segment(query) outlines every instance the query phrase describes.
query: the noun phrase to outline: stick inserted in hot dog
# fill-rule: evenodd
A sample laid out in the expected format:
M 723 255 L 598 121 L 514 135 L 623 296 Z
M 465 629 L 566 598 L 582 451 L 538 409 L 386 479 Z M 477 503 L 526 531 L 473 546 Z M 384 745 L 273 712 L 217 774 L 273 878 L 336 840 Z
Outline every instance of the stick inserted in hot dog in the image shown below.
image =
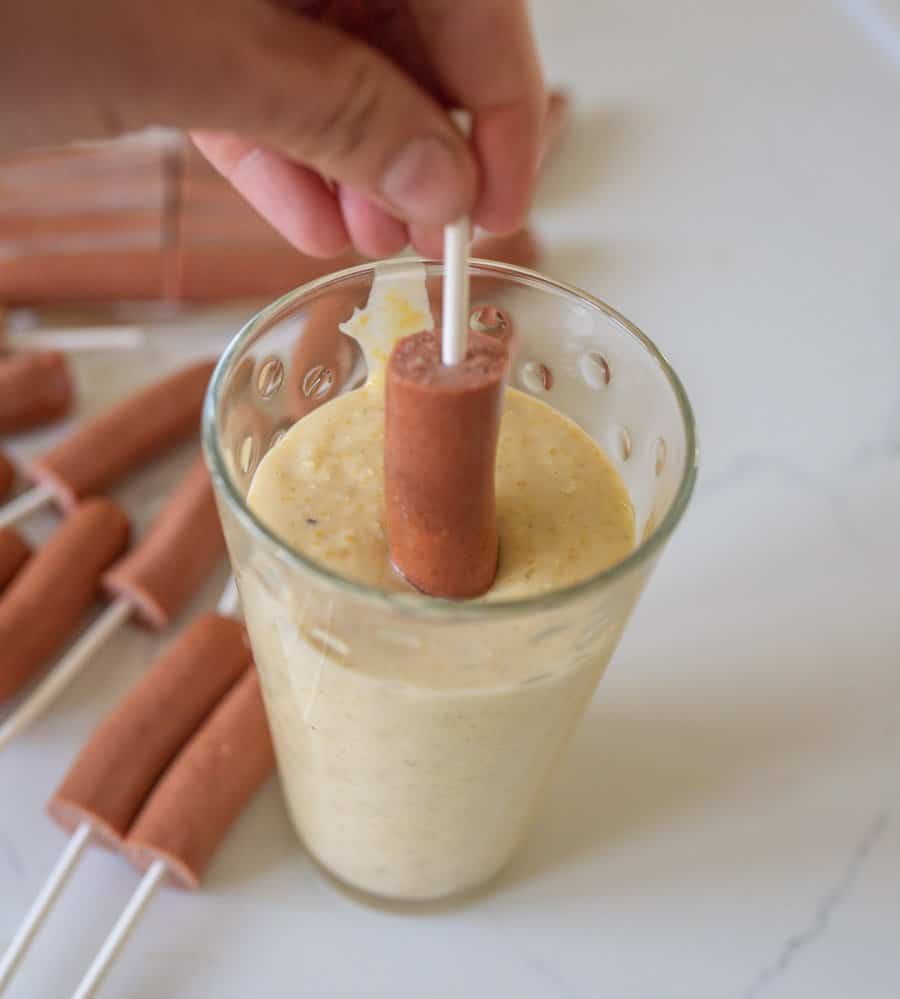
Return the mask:
M 94 732 L 48 804 L 48 812 L 55 821 L 70 832 L 85 820 L 107 842 L 117 844 L 124 836 L 160 775 L 218 702 L 246 670 L 251 661 L 242 625 L 234 619 L 207 613 L 194 621 Z
M 126 840 L 126 853 L 142 870 L 156 860 L 164 860 L 177 884 L 187 888 L 196 888 L 217 847 L 247 802 L 274 768 L 274 753 L 255 669 L 252 665 L 242 679 L 222 700 L 202 727 L 184 747 L 162 777 L 135 821 Z
M 64 508 L 71 508 L 81 499 L 104 491 L 130 472 L 186 438 L 197 429 L 205 391 L 214 366 L 213 361 L 201 361 L 166 377 L 114 406 L 96 418 L 87 422 L 64 441 L 36 458 L 28 467 L 28 474 L 34 480 L 50 487 Z

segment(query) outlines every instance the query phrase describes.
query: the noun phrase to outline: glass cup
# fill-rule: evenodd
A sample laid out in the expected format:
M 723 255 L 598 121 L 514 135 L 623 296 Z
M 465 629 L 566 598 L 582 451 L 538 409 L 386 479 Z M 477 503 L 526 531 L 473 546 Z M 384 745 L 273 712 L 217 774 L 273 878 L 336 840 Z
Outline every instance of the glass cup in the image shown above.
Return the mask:
M 497 328 L 497 306 L 514 327 L 510 383 L 569 415 L 598 441 L 619 471 L 632 501 L 639 544 L 624 561 L 576 585 L 534 598 L 505 603 L 451 602 L 412 593 L 379 591 L 344 579 L 286 547 L 245 505 L 251 478 L 262 456 L 296 420 L 333 397 L 361 385 L 366 373 L 356 342 L 337 331 L 337 324 L 365 303 L 376 271 L 406 277 L 424 262 L 402 259 L 354 268 L 311 282 L 264 309 L 240 331 L 219 362 L 204 408 L 204 443 L 264 696 L 288 807 L 299 836 L 312 856 L 342 883 L 377 897 L 418 902 L 465 892 L 497 875 L 523 838 L 549 775 L 606 667 L 651 570 L 688 503 L 697 472 L 693 413 L 679 380 L 655 346 L 631 323 L 593 296 L 519 267 L 484 261 L 471 262 L 473 326 Z M 424 261 L 434 315 L 439 316 L 441 264 Z

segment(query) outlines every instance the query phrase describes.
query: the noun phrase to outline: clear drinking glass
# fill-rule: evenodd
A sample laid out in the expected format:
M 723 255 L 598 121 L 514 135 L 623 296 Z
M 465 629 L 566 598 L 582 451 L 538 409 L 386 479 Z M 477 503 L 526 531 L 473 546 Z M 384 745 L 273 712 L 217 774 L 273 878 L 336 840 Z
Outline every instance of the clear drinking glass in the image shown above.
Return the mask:
M 681 383 L 655 346 L 632 324 L 601 301 L 581 291 L 515 266 L 472 261 L 473 316 L 483 304 L 499 306 L 511 319 L 516 332 L 510 383 L 569 415 L 595 438 L 617 466 L 632 499 L 639 545 L 624 561 L 577 585 L 531 599 L 505 603 L 450 602 L 410 593 L 382 592 L 341 578 L 284 546 L 249 510 L 244 500 L 260 458 L 298 418 L 340 393 L 355 389 L 365 378 L 360 351 L 335 326 L 367 299 L 376 269 L 401 276 L 423 263 L 404 259 L 354 268 L 308 283 L 263 310 L 244 327 L 225 352 L 214 375 L 204 411 L 204 443 L 266 703 L 287 803 L 299 836 L 315 859 L 342 882 L 376 896 L 408 901 L 434 899 L 469 890 L 498 873 L 521 841 L 555 762 L 593 693 L 655 562 L 688 503 L 697 472 L 693 415 Z M 442 265 L 426 261 L 430 293 L 439 296 Z

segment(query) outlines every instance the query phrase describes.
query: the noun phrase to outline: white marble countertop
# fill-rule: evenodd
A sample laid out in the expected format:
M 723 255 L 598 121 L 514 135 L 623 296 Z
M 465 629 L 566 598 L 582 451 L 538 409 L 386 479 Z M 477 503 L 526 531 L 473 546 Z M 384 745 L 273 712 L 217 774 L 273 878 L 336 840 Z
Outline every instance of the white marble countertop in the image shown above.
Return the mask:
M 900 526 L 900 0 L 637 2 L 539 4 L 536 16 L 550 74 L 577 91 L 578 116 L 544 179 L 536 218 L 549 246 L 545 270 L 583 285 L 622 310 L 663 347 L 683 377 L 696 407 L 704 450 L 697 494 L 558 773 L 533 833 L 511 870 L 491 893 L 466 906 L 408 916 L 364 907 L 332 889 L 297 847 L 274 781 L 245 814 L 217 858 L 201 894 L 160 893 L 107 983 L 104 995 L 128 997 L 578 997 L 893 998 L 900 995 Z M 42 815 L 43 804 L 91 726 L 150 661 L 159 641 L 129 627 L 42 721 L 0 758 L 0 945 L 10 936 L 63 844 L 62 836 Z M 8 994 L 28 999 L 67 995 L 135 884 L 133 872 L 114 857 L 94 849 L 87 856 Z M 247 308 L 163 323 L 146 359 L 164 362 L 224 341 Z M 111 352 L 78 359 L 94 408 L 145 376 L 128 354 Z M 145 518 L 154 509 L 187 453 L 129 485 L 124 499 Z M 221 574 L 194 607 L 213 602 Z

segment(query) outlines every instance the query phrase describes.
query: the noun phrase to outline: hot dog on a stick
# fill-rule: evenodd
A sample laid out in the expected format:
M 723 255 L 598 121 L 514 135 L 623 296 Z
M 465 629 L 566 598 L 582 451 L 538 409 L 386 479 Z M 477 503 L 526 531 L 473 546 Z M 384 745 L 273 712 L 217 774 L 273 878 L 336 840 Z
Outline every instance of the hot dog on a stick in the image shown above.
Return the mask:
M 48 804 L 49 815 L 65 829 L 72 830 L 71 838 L 0 961 L 0 990 L 4 989 L 92 837 L 118 848 L 154 785 L 178 752 L 231 687 L 241 678 L 251 661 L 243 629 L 237 621 L 225 615 L 234 610 L 236 593 L 231 582 L 219 602 L 219 613 L 202 615 L 176 640 L 93 733 Z
M 156 786 L 130 830 L 125 847 L 126 853 L 146 874 L 76 990 L 73 999 L 88 999 L 93 996 L 142 912 L 166 875 L 183 887 L 196 889 L 211 858 L 241 811 L 275 768 L 274 753 L 255 669 L 252 665 L 173 761 Z
M 193 364 L 150 385 L 83 424 L 64 440 L 37 457 L 26 468 L 26 473 L 36 486 L 0 509 L 0 526 L 6 526 L 54 499 L 62 509 L 69 509 L 85 497 L 102 493 L 139 468 L 189 436 L 197 429 L 205 391 L 214 366 L 213 360 Z
M 69 413 L 74 399 L 74 384 L 65 355 L 55 351 L 25 351 L 0 358 L 0 434 L 14 434 L 57 421 Z
M 124 549 L 130 533 L 126 515 L 110 499 L 94 498 L 82 504 L 67 517 L 15 578 L 0 601 L 0 704 L 16 695 L 62 646 L 99 593 L 102 574 Z
M 489 589 L 497 572 L 499 544 L 496 520 L 494 469 L 508 359 L 507 348 L 499 339 L 470 331 L 469 256 L 471 225 L 465 216 L 444 229 L 444 271 L 441 333 L 425 331 L 398 340 L 390 356 L 386 371 L 384 473 L 387 531 L 391 561 L 409 582 L 431 596 L 457 599 L 477 597 Z
M 464 598 L 479 596 L 489 588 L 496 574 L 498 551 L 494 481 L 494 467 L 508 357 L 504 343 L 482 334 L 470 333 L 464 360 L 452 366 L 442 364 L 439 337 L 433 332 L 422 332 L 398 341 L 387 367 L 385 419 L 385 497 L 389 545 L 393 564 L 416 588 L 435 597 Z
M 0 752 L 33 722 L 81 671 L 110 636 L 130 618 L 157 631 L 164 630 L 211 572 L 224 550 L 224 542 L 209 478 L 202 458 L 198 456 L 179 486 L 166 503 L 139 544 L 110 567 L 105 566 L 100 582 L 107 594 L 115 598 L 59 662 L 0 726 Z
M 10 459 L 0 450 L 0 500 L 3 500 L 11 489 L 15 479 L 15 467 Z
M 19 533 L 9 528 L 0 528 L 0 595 L 31 555 L 31 548 Z

